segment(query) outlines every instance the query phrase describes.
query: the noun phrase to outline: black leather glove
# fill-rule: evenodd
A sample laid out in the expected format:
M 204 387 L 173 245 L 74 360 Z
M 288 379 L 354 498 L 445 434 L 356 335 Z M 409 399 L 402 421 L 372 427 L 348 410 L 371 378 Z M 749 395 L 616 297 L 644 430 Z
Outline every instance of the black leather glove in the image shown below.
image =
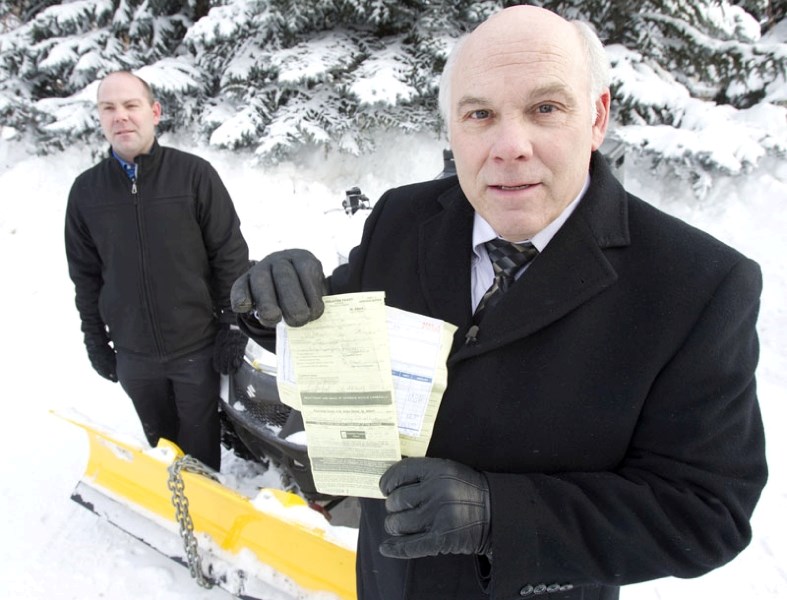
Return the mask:
M 325 279 L 320 261 L 308 250 L 292 249 L 272 253 L 257 263 L 234 283 L 230 294 L 232 310 L 239 314 L 255 312 L 255 317 L 264 327 L 274 327 L 283 318 L 289 326 L 301 326 L 320 317 L 324 310 L 322 297 L 325 292 Z
M 486 477 L 480 472 L 452 460 L 433 458 L 407 458 L 390 467 L 380 479 L 380 489 L 387 498 L 385 504 L 388 515 L 385 520 L 385 531 L 393 536 L 380 545 L 380 553 L 388 557 L 406 559 L 444 554 L 489 554 L 491 550 L 490 492 Z
M 223 374 L 228 374 L 235 373 L 243 363 L 246 346 L 248 342 L 248 337 L 235 326 L 227 324 L 220 324 L 214 343 L 213 356 L 213 366 L 216 371 Z
M 106 336 L 97 336 L 88 338 L 86 335 L 85 344 L 90 362 L 95 371 L 107 380 L 114 382 L 118 381 L 116 369 L 116 356 L 115 351 L 111 346 Z

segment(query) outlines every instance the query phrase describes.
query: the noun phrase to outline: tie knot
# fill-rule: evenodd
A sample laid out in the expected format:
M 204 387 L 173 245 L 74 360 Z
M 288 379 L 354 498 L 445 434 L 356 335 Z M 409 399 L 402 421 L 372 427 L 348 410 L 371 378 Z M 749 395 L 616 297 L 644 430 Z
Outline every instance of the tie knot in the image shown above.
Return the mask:
M 500 238 L 495 238 L 485 243 L 485 247 L 492 263 L 493 269 L 496 276 L 502 276 L 508 278 L 513 277 L 516 272 L 523 266 L 529 262 L 538 254 L 538 250 L 529 242 L 519 243 L 515 243 L 504 240 Z

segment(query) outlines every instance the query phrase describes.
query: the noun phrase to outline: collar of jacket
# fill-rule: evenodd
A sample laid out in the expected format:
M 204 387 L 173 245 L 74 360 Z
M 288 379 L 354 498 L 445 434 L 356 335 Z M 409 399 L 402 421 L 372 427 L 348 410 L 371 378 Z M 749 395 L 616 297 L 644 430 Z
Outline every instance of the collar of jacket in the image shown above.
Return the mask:
M 159 156 L 161 147 L 158 142 L 158 138 L 154 138 L 153 144 L 149 152 L 145 154 L 136 156 L 133 162 L 139 164 L 139 160 L 140 158 L 144 161 L 150 160 L 146 157 L 154 158 Z M 118 160 L 114 158 L 112 146 L 110 145 L 107 151 L 107 157 L 113 160 Z
M 574 212 L 524 274 L 499 302 L 495 311 L 486 315 L 474 343 L 465 343 L 465 337 L 471 324 L 469 284 L 469 246 L 471 238 L 473 209 L 457 184 L 446 190 L 437 200 L 445 209 L 421 226 L 419 260 L 425 296 L 433 314 L 458 326 L 449 365 L 474 355 L 490 351 L 529 335 L 554 322 L 614 284 L 618 275 L 604 254 L 605 249 L 627 246 L 630 242 L 627 193 L 612 174 L 603 156 L 594 151 L 591 160 L 591 185 Z

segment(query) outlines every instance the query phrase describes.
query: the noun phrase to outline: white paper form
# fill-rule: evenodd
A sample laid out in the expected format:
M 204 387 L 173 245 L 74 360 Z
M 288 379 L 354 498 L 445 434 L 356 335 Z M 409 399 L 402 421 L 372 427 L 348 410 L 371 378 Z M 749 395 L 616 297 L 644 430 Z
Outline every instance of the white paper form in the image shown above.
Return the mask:
M 300 402 L 305 426 L 309 456 L 316 488 L 322 493 L 382 498 L 378 485 L 380 476 L 401 457 L 394 402 L 384 297 L 382 293 L 332 295 L 324 298 L 325 312 L 320 318 L 302 327 L 286 329 L 291 358 L 284 358 L 285 366 L 289 360 Z
M 289 329 L 282 319 L 277 325 L 276 330 L 276 346 L 275 351 L 277 359 L 277 385 L 280 401 L 298 411 L 302 410 L 300 398 L 300 394 L 298 390 L 293 362 L 292 354 L 290 350 L 288 333 Z
M 442 321 L 385 306 L 383 293 L 376 292 L 324 297 L 325 311 L 320 319 L 300 328 L 291 328 L 280 324 L 277 329 L 278 383 L 281 400 L 303 413 L 310 460 L 317 490 L 327 494 L 381 497 L 377 484 L 382 473 L 402 456 L 423 456 L 426 452 L 447 380 L 446 362 L 456 327 Z
M 456 327 L 443 321 L 394 308 L 387 307 L 388 328 L 395 402 L 397 407 L 397 418 L 402 454 L 406 456 L 425 456 L 431 436 L 439 405 L 447 384 L 447 373 L 446 362 Z

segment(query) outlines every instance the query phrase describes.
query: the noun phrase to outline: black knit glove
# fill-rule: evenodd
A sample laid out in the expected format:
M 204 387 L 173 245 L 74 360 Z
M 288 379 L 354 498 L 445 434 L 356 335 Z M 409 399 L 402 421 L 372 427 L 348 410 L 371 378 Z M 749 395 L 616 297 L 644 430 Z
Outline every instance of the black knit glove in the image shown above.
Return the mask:
M 385 504 L 388 514 L 384 523 L 386 532 L 393 535 L 380 545 L 380 553 L 388 557 L 406 559 L 444 554 L 489 554 L 491 550 L 490 492 L 486 478 L 482 473 L 454 461 L 435 458 L 407 458 L 390 467 L 380 480 L 380 489 L 387 498 Z
M 213 358 L 213 366 L 216 371 L 223 374 L 228 374 L 235 373 L 243 363 L 246 346 L 249 338 L 237 328 L 237 326 L 226 324 L 220 324 L 214 343 Z
M 322 297 L 325 292 L 325 279 L 320 261 L 308 250 L 292 249 L 272 253 L 257 263 L 234 283 L 230 296 L 233 311 L 242 315 L 244 319 L 250 318 L 245 314 L 254 312 L 256 318 L 264 327 L 274 327 L 283 318 L 289 326 L 300 326 L 320 317 L 324 310 Z
M 116 369 L 116 356 L 115 351 L 110 344 L 105 334 L 100 336 L 85 336 L 85 343 L 88 356 L 92 366 L 97 373 L 109 381 L 116 382 L 118 381 Z

